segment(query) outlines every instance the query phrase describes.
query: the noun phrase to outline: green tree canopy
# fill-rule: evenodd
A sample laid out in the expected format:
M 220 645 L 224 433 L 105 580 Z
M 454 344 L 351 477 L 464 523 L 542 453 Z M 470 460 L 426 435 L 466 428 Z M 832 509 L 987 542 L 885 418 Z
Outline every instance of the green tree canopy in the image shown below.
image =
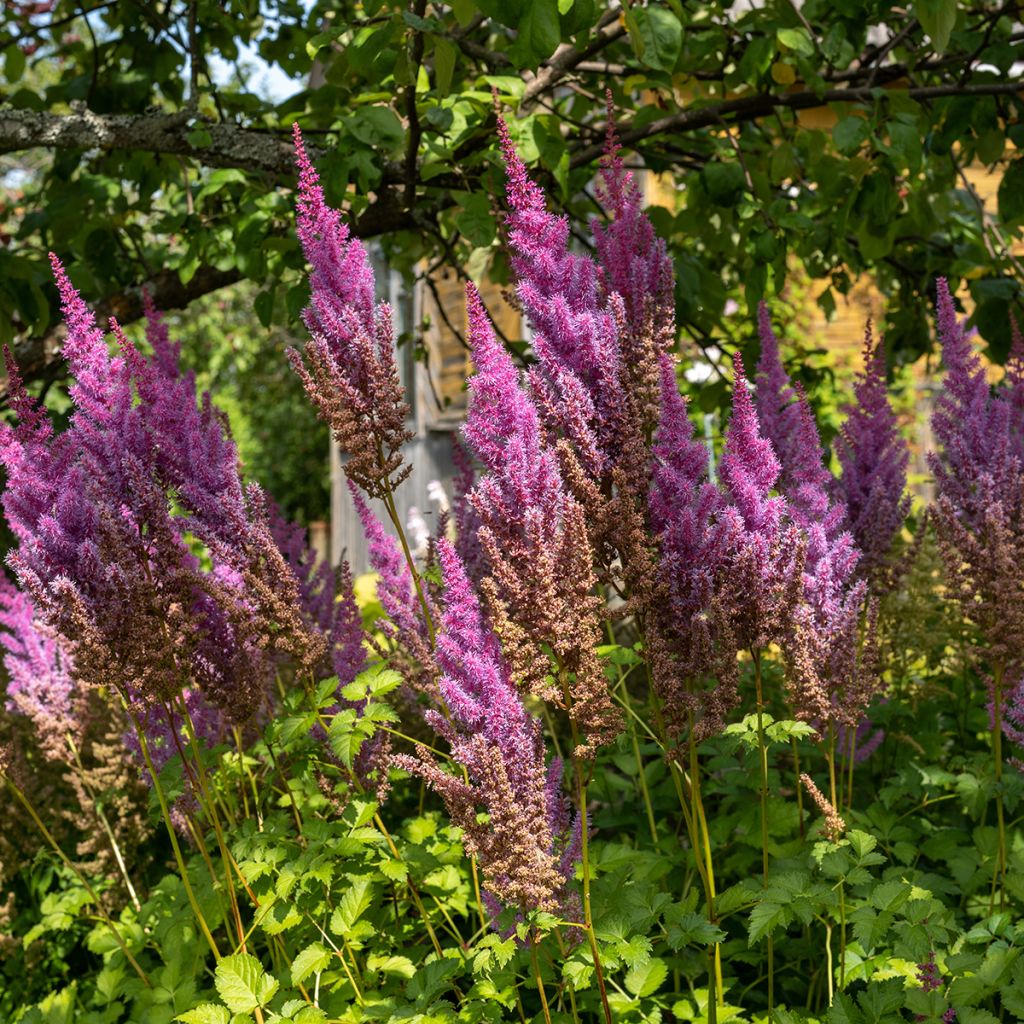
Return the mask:
M 748 300 L 776 294 L 794 268 L 829 285 L 820 299 L 827 310 L 858 274 L 871 272 L 888 300 L 888 342 L 905 358 L 928 346 L 926 316 L 935 275 L 969 280 L 980 330 L 998 358 L 1008 345 L 1007 309 L 1021 298 L 1020 264 L 1011 251 L 1024 223 L 1022 92 L 1016 69 L 1024 55 L 1018 3 L 916 0 L 910 8 L 880 0 L 741 3 L 655 0 L 600 4 L 594 0 L 314 1 L 290 0 L 121 0 L 87 6 L 71 0 L 9 1 L 0 36 L 0 169 L 5 187 L 0 214 L 0 331 L 31 378 L 53 366 L 55 307 L 44 251 L 56 249 L 102 315 L 137 318 L 143 283 L 169 309 L 246 278 L 256 283 L 255 313 L 265 325 L 294 325 L 307 296 L 292 226 L 290 125 L 298 121 L 314 148 L 333 202 L 347 202 L 359 236 L 379 236 L 393 262 L 414 274 L 442 265 L 503 277 L 493 92 L 513 116 L 515 140 L 558 204 L 580 225 L 599 211 L 590 186 L 605 134 L 605 88 L 612 91 L 622 140 L 634 165 L 669 174 L 683 194 L 677 208 L 654 210 L 676 262 L 680 324 L 703 345 L 726 338 L 725 301 L 743 291 Z M 985 212 L 964 171 L 975 161 L 999 171 L 998 209 Z M 260 89 L 255 58 L 295 85 L 286 98 Z M 816 108 L 834 116 L 818 128 L 800 121 Z

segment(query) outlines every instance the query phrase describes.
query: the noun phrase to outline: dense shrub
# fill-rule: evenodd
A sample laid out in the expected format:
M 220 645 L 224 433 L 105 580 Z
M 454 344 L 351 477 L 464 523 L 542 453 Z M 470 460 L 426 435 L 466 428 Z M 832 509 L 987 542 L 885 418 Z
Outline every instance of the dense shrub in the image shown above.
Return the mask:
M 886 395 L 884 348 L 870 337 L 832 475 L 807 398 L 787 376 L 766 308 L 760 310 L 761 356 L 753 386 L 736 356 L 731 417 L 714 470 L 676 385 L 672 268 L 610 135 L 598 190 L 609 219 L 594 224 L 594 258 L 571 246 L 568 223 L 550 213 L 500 124 L 508 182 L 507 246 L 534 343 L 524 371 L 498 341 L 477 291 L 467 288 L 467 321 L 475 368 L 453 512 L 418 563 L 398 522 L 393 495 L 406 476 L 407 419 L 387 304 L 377 303 L 368 255 L 324 197 L 297 130 L 299 238 L 311 268 L 307 343 L 291 362 L 340 446 L 377 575 L 377 599 L 359 607 L 348 570 L 329 571 L 257 488 L 244 486 L 225 422 L 180 366 L 159 314 L 150 309 L 144 349 L 113 324 L 114 352 L 54 257 L 66 320 L 73 415 L 59 434 L 11 373 L 19 422 L 0 435 L 16 587 L 3 590 L 8 695 L 3 770 L 17 827 L 1 837 L 6 917 L 1 1015 L 17 1021 L 427 1021 L 827 1019 L 835 1024 L 958 1019 L 970 1024 L 1024 1017 L 1019 763 L 1010 748 L 1023 740 L 1024 350 L 992 388 L 942 280 L 938 282 L 938 330 L 948 375 L 934 416 L 936 501 L 910 519 L 906 450 Z

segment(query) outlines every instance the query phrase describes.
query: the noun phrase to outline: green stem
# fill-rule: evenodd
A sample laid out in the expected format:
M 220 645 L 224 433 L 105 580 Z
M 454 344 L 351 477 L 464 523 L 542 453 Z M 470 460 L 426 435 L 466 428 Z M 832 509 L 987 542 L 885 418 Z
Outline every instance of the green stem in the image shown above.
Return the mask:
M 798 809 L 799 825 L 799 833 L 802 840 L 805 836 L 805 826 L 803 810 L 803 802 L 802 793 L 803 787 L 799 777 L 801 776 L 799 750 L 796 736 L 791 736 L 791 745 L 794 761 L 794 771 L 796 779 L 795 787 L 796 791 Z
M 589 845 L 589 830 L 587 804 L 586 783 L 581 765 L 576 752 L 579 747 L 578 729 L 575 721 L 570 713 L 569 718 L 573 747 L 573 759 L 578 789 L 581 820 L 581 852 L 583 872 L 583 896 L 584 924 L 594 964 L 603 1013 L 606 1024 L 614 1024 L 608 999 L 599 950 L 593 925 L 590 886 Z M 571 697 L 567 671 L 559 664 L 559 672 L 567 711 L 571 710 Z
M 235 889 L 232 870 L 229 862 L 227 843 L 222 828 L 214 795 L 211 789 L 190 713 L 184 699 L 180 699 L 180 713 L 184 721 L 194 761 L 202 799 L 206 805 L 208 818 L 213 826 L 221 858 L 230 903 L 241 950 L 245 953 L 245 930 L 242 920 Z M 173 718 L 170 723 L 173 728 Z
M 152 779 L 166 829 L 170 839 L 177 867 L 191 907 L 201 931 L 211 951 L 216 959 L 220 959 L 219 950 L 199 905 L 190 881 L 175 829 L 171 820 L 169 808 L 159 777 L 151 758 L 144 731 L 125 701 L 125 707 L 133 723 L 147 769 Z
M 86 878 L 65 854 L 49 830 L 40 818 L 22 790 L 4 771 L 0 770 L 0 778 L 6 781 L 41 833 L 63 863 L 74 875 L 96 905 L 99 916 L 109 928 L 122 952 L 147 988 L 152 988 L 151 982 L 128 948 L 117 927 L 104 908 L 101 900 Z
M 552 1024 L 549 1007 L 543 982 L 540 971 L 537 953 L 536 930 L 534 930 L 530 939 L 530 947 L 532 964 L 534 977 L 538 993 L 541 1001 L 544 1019 L 547 1024 Z
M 397 533 L 414 585 L 428 631 L 431 647 L 434 646 L 436 633 L 434 625 L 420 575 L 418 571 L 394 502 L 393 494 L 389 483 L 383 499 L 389 517 Z
M 999 889 L 999 904 L 1002 909 L 1005 897 L 1005 882 L 1007 855 L 1006 848 L 1006 832 L 1002 786 L 1002 719 L 1003 715 L 1002 700 L 1003 665 L 998 663 L 995 667 L 993 683 L 994 709 L 993 748 L 996 791 L 996 805 L 998 840 L 997 860 L 993 880 L 993 904 L 997 884 Z
M 710 836 L 702 798 L 699 759 L 691 721 L 688 744 L 689 748 L 692 816 L 701 841 L 700 849 L 694 851 L 698 860 L 703 856 L 708 920 L 713 926 L 717 926 L 718 920 L 715 908 L 716 892 L 713 860 Z M 720 944 L 715 942 L 709 950 L 709 971 L 711 982 L 708 1003 L 708 1024 L 717 1024 L 717 1009 L 724 1004 L 724 985 L 722 973 Z
M 635 724 L 630 730 L 633 751 L 637 767 L 639 785 L 645 806 L 648 823 L 654 847 L 657 849 L 659 842 L 656 822 L 640 749 Z M 620 688 L 627 711 L 632 715 L 632 709 L 629 691 L 620 671 Z
M 839 886 L 840 941 L 840 949 L 839 986 L 841 990 L 845 987 L 845 967 L 846 933 L 845 892 L 844 880 L 841 880 Z
M 769 844 L 767 799 L 768 795 L 768 755 L 764 727 L 764 714 L 765 710 L 760 652 L 752 649 L 751 654 L 754 661 L 757 709 L 757 728 L 760 769 L 760 798 L 763 884 L 767 890 L 769 879 Z M 766 937 L 767 946 L 768 1016 L 770 1022 L 772 1018 L 774 1006 L 774 953 L 773 938 L 770 934 Z

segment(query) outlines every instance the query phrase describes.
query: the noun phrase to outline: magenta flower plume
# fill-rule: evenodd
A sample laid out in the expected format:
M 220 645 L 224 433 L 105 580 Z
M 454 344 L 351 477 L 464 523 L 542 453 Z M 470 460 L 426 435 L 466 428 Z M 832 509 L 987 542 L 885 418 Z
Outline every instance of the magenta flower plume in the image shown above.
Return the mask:
M 374 514 L 354 483 L 349 480 L 349 490 L 366 538 L 370 564 L 377 574 L 377 597 L 387 618 L 377 623 L 394 650 L 387 653 L 413 693 L 423 695 L 432 706 L 438 704 L 429 631 L 410 568 L 397 541 Z M 431 617 L 435 622 L 437 613 L 427 595 Z
M 318 176 L 306 153 L 298 125 L 293 126 L 298 171 L 297 234 L 310 266 L 311 302 L 303 316 L 311 337 L 300 354 L 289 349 L 290 361 L 321 417 L 328 423 L 339 446 L 348 457 L 344 466 L 347 477 L 373 497 L 383 497 L 412 471 L 403 464 L 402 445 L 413 436 L 405 427 L 409 411 L 395 361 L 395 342 L 390 308 L 386 302 L 375 304 L 375 281 L 367 252 L 336 211 L 327 205 Z
M 499 118 L 498 129 L 506 165 L 509 238 L 518 296 L 533 327 L 533 345 L 539 361 L 530 384 L 538 393 L 542 408 L 552 416 L 554 426 L 572 441 L 590 476 L 599 477 L 606 471 L 620 431 L 620 421 L 624 408 L 617 325 L 611 311 L 600 302 L 598 269 L 592 258 L 569 251 L 569 219 L 547 212 L 543 192 L 530 180 L 512 142 L 505 121 Z
M 619 294 L 624 302 L 628 329 L 623 339 L 633 341 L 646 337 L 653 338 L 656 349 L 665 349 L 675 342 L 675 328 L 672 263 L 665 242 L 657 236 L 644 210 L 642 192 L 635 178 L 624 166 L 616 133 L 611 93 L 607 92 L 607 134 L 599 181 L 599 198 L 612 217 L 606 226 L 596 219 L 591 224 L 597 251 L 602 283 L 605 291 Z M 626 360 L 640 352 L 625 352 Z
M 654 464 L 648 516 L 659 546 L 657 573 L 659 599 L 651 602 L 644 622 L 655 689 L 664 704 L 666 723 L 673 736 L 678 736 L 701 707 L 691 681 L 712 669 L 710 661 L 716 643 L 708 610 L 714 602 L 719 574 L 726 552 L 726 536 L 717 518 L 723 504 L 721 493 L 708 478 L 709 453 L 704 445 L 694 437 L 685 401 L 678 391 L 673 363 L 667 355 L 662 358 L 661 413 L 653 447 Z
M 938 332 L 947 373 L 932 418 L 934 434 L 943 448 L 929 456 L 938 491 L 933 520 L 952 591 L 986 642 L 984 655 L 992 670 L 992 710 L 1008 736 L 1015 739 L 1015 704 L 1024 647 L 1024 615 L 1019 598 L 1021 565 L 1024 560 L 1024 466 L 1020 454 L 1021 439 L 1016 432 L 1019 372 L 1016 352 L 1000 390 L 991 389 L 981 360 L 973 353 L 970 337 L 957 317 L 946 280 L 938 279 Z
M 484 566 L 484 557 L 478 534 L 480 524 L 469 497 L 476 483 L 476 473 L 471 455 L 460 441 L 457 434 L 452 433 L 452 451 L 455 473 L 453 480 L 453 494 L 452 507 L 455 530 L 455 543 L 456 549 L 471 578 L 477 583 L 482 577 Z
M 484 587 L 496 627 L 505 644 L 515 682 L 548 700 L 565 703 L 565 695 L 551 684 L 550 649 L 559 665 L 559 674 L 573 679 L 569 709 L 580 731 L 590 736 L 580 750 L 588 752 L 617 732 L 619 717 L 612 706 L 595 649 L 600 639 L 599 605 L 594 593 L 593 552 L 589 542 L 582 506 L 565 487 L 554 452 L 545 445 L 538 411 L 522 388 L 513 361 L 498 342 L 476 290 L 467 285 L 468 334 L 477 373 L 469 381 L 471 400 L 463 435 L 487 471 L 476 483 L 469 499 L 480 521 L 478 536 L 484 552 L 489 577 Z
M 499 641 L 487 622 L 465 568 L 451 544 L 443 537 L 437 544 L 446 598 L 436 655 L 443 674 L 440 687 L 451 716 L 450 722 L 436 712 L 427 712 L 434 729 L 450 743 L 453 760 L 466 771 L 466 781 L 446 772 L 422 748 L 416 757 L 398 756 L 393 763 L 419 775 L 443 797 L 453 821 L 463 829 L 467 850 L 479 858 L 488 891 L 502 905 L 520 912 L 536 909 L 562 912 L 571 898 L 567 888 L 574 874 L 579 823 L 569 826 L 567 802 L 561 790 L 561 764 L 557 759 L 546 767 L 541 724 L 526 711 L 502 657 Z M 478 807 L 488 812 L 487 824 L 478 823 Z
M 855 403 L 847 408 L 847 418 L 837 441 L 837 455 L 843 471 L 837 486 L 847 510 L 847 524 L 861 553 L 858 570 L 880 588 L 893 586 L 891 553 L 894 540 L 909 512 L 910 498 L 906 491 L 909 450 L 898 429 L 897 421 L 888 397 L 884 349 L 881 338 L 873 342 L 869 324 L 865 337 L 864 366 L 854 385 Z
M 772 326 L 770 314 L 766 302 L 762 301 L 758 304 L 758 335 L 760 343 L 760 354 L 756 377 L 756 408 L 761 431 L 771 442 L 784 470 L 785 456 L 790 454 L 795 443 L 795 430 L 798 419 L 795 408 L 797 397 L 791 380 L 783 365 L 779 343 Z
M 824 462 L 824 454 L 812 412 L 801 387 L 793 384 L 783 366 L 778 341 L 772 329 L 767 305 L 761 301 L 758 311 L 758 326 L 761 349 L 757 375 L 756 408 L 762 434 L 771 442 L 780 466 L 777 488 L 786 496 L 791 514 L 797 523 L 804 527 L 821 522 L 831 536 L 840 528 L 845 515 L 844 507 L 829 500 L 833 487 L 832 477 Z
M 784 498 L 769 496 L 779 477 L 781 467 L 770 440 L 762 436 L 758 415 L 752 401 L 741 358 L 737 352 L 734 358 L 733 411 L 726 433 L 725 444 L 720 466 L 720 475 L 730 502 L 739 514 L 741 528 L 750 538 L 767 537 L 779 529 L 785 506 Z
M 940 493 L 961 521 L 968 525 L 976 524 L 984 515 L 980 482 L 983 477 L 990 480 L 989 488 L 1012 490 L 1018 469 L 1009 463 L 1013 455 L 1009 434 L 1010 406 L 1001 395 L 993 395 L 981 360 L 973 351 L 970 334 L 957 318 L 952 296 L 945 278 L 937 280 L 937 326 L 946 373 L 942 391 L 936 401 L 932 421 L 933 430 L 943 452 L 930 455 L 930 462 Z M 1017 500 L 1007 493 L 1002 497 Z
M 179 374 L 155 314 L 150 314 L 149 332 L 156 354 L 148 361 L 113 324 L 120 351 L 112 356 L 90 313 L 54 256 L 54 268 L 68 329 L 64 352 L 75 381 L 70 390 L 74 408 L 69 429 L 57 436 L 17 385 L 16 407 L 24 414 L 19 427 L 0 429 L 0 455 L 9 474 L 3 505 L 19 546 L 9 559 L 42 620 L 74 649 L 76 674 L 91 685 L 114 687 L 132 704 L 170 704 L 187 685 L 196 686 L 204 698 L 244 718 L 262 703 L 265 659 L 268 646 L 303 654 L 314 651 L 290 605 L 296 586 L 272 540 L 256 493 L 246 495 L 239 480 L 236 452 L 208 401 L 198 408 L 192 378 Z M 200 540 L 214 566 L 205 571 L 191 547 Z
M 58 638 L 51 633 L 37 615 L 27 594 L 19 590 L 4 576 L 0 576 L 0 624 L 4 629 L 0 641 L 4 650 L 3 661 L 8 677 L 6 707 L 11 711 L 25 716 L 33 722 L 42 752 L 47 758 L 63 761 L 69 757 L 68 736 L 79 742 L 83 727 L 81 716 L 76 715 L 77 689 L 73 673 L 73 660 L 71 654 Z
M 1011 343 L 1007 361 L 1002 389 L 1009 407 L 1009 432 L 1014 456 L 1024 462 L 1024 337 L 1015 316 L 1011 313 L 1010 319 L 1011 333 Z
M 803 548 L 799 531 L 789 522 L 784 498 L 770 494 L 780 471 L 771 444 L 762 436 L 739 354 L 734 359 L 733 413 L 727 429 L 720 467 L 723 494 L 714 529 L 712 550 L 716 567 L 713 596 L 706 610 L 704 672 L 715 680 L 714 688 L 699 695 L 699 717 L 694 726 L 697 737 L 711 735 L 723 728 L 728 713 L 738 700 L 738 671 L 735 659 L 739 651 L 759 650 L 780 638 L 799 595 Z

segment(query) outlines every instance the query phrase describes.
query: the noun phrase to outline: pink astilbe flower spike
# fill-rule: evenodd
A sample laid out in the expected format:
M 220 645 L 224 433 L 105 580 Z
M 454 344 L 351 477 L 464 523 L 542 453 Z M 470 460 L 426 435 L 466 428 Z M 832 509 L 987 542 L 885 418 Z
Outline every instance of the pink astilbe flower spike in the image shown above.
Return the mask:
M 437 644 L 437 661 L 443 673 L 440 686 L 451 715 L 450 722 L 435 712 L 427 712 L 436 731 L 450 743 L 453 760 L 466 771 L 466 780 L 444 771 L 422 747 L 417 757 L 397 756 L 393 764 L 420 775 L 442 797 L 455 824 L 463 829 L 466 848 L 479 859 L 488 893 L 499 905 L 521 913 L 541 909 L 563 914 L 577 902 L 568 887 L 574 875 L 580 819 L 569 825 L 566 799 L 561 787 L 561 763 L 556 759 L 547 767 L 540 723 L 526 712 L 502 656 L 498 640 L 487 621 L 460 558 L 444 537 L 436 544 L 445 585 L 445 608 Z M 478 822 L 478 807 L 488 812 L 486 825 Z
M 29 415 L 19 427 L 0 430 L 0 455 L 10 475 L 3 505 L 19 545 L 9 560 L 47 626 L 73 646 L 77 674 L 92 686 L 110 686 L 132 706 L 171 705 L 186 686 L 243 720 L 263 703 L 266 660 L 270 646 L 317 655 L 289 604 L 296 585 L 272 539 L 256 494 L 242 490 L 235 451 L 208 403 L 197 407 L 193 379 L 176 371 L 170 347 L 151 311 L 149 330 L 157 354 L 148 361 L 113 324 L 120 351 L 112 356 L 90 313 L 54 256 L 52 260 L 68 328 L 64 351 L 75 380 L 70 390 L 74 408 L 69 429 L 55 436 L 20 394 L 17 402 Z M 213 568 L 206 570 L 191 549 L 197 538 L 205 544 Z
M 899 432 L 897 421 L 888 397 L 884 348 L 881 338 L 873 342 L 870 323 L 865 334 L 864 366 L 854 385 L 855 403 L 847 408 L 847 417 L 836 443 L 838 458 L 842 468 L 838 489 L 846 508 L 847 524 L 861 553 L 858 572 L 869 579 L 874 590 L 889 589 L 895 584 L 891 554 L 894 540 L 909 513 L 911 501 L 906 489 L 909 448 Z
M 606 292 L 619 294 L 624 302 L 628 329 L 622 340 L 636 346 L 633 351 L 625 350 L 623 354 L 628 363 L 643 355 L 639 340 L 650 337 L 656 350 L 668 349 L 675 341 L 675 319 L 672 264 L 665 242 L 657 236 L 644 210 L 642 192 L 634 176 L 624 166 L 615 129 L 613 100 L 609 89 L 606 93 L 607 134 L 599 179 L 598 198 L 612 216 L 609 224 L 603 224 L 597 219 L 591 221 L 602 284 Z
M 469 498 L 480 522 L 478 534 L 486 559 L 488 576 L 483 588 L 516 683 L 549 700 L 564 703 L 567 695 L 551 682 L 550 650 L 557 661 L 556 674 L 570 685 L 569 713 L 588 740 L 580 748 L 586 754 L 616 733 L 620 719 L 611 703 L 595 649 L 600 641 L 600 604 L 594 593 L 593 554 L 581 505 L 565 485 L 553 450 L 546 446 L 538 411 L 522 387 L 514 363 L 497 340 L 475 287 L 467 285 L 468 334 L 476 372 L 469 382 L 471 400 L 463 434 L 487 472 L 479 478 Z
M 937 322 L 943 362 L 947 371 L 942 390 L 936 401 L 932 421 L 934 433 L 941 447 L 941 455 L 932 452 L 928 457 L 940 493 L 955 510 L 957 517 L 969 527 L 985 515 L 979 484 L 983 477 L 990 479 L 990 489 L 1013 491 L 1018 468 L 1010 462 L 1014 458 L 1010 438 L 1010 406 L 1001 395 L 993 394 L 980 359 L 973 351 L 971 335 L 957 317 L 952 296 L 944 277 L 937 280 Z M 1015 500 L 1011 493 L 1002 496 Z
M 569 219 L 547 212 L 544 194 L 529 178 L 511 140 L 505 121 L 499 117 L 498 130 L 506 165 L 509 239 L 512 267 L 517 279 L 517 294 L 532 325 L 538 362 L 530 381 L 553 420 L 552 425 L 571 440 L 591 477 L 599 477 L 607 471 L 620 431 L 624 400 L 617 326 L 613 314 L 601 301 L 597 266 L 589 256 L 573 253 L 569 248 Z
M 375 281 L 367 252 L 337 211 L 328 206 L 316 172 L 306 153 L 298 125 L 293 126 L 298 171 L 297 232 L 304 253 L 310 265 L 311 302 L 303 316 L 311 337 L 302 350 L 305 358 L 293 349 L 287 353 L 310 398 L 347 456 L 344 468 L 347 477 L 373 497 L 382 497 L 408 476 L 411 467 L 405 466 L 401 448 L 412 436 L 405 426 L 409 414 L 395 359 L 395 342 L 390 308 L 386 302 L 375 304 Z
M 790 522 L 785 499 L 771 493 L 779 474 L 779 463 L 768 440 L 762 435 L 739 353 L 734 358 L 733 413 L 727 428 L 720 468 L 724 502 L 717 518 L 724 550 L 716 576 L 714 597 L 708 612 L 712 646 L 706 658 L 717 685 L 701 697 L 701 718 L 695 729 L 700 738 L 722 729 L 727 713 L 738 702 L 736 656 L 739 651 L 758 651 L 782 639 L 800 594 L 804 546 L 800 531 Z
M 406 698 L 412 703 L 414 694 L 423 695 L 432 706 L 438 703 L 429 632 L 410 569 L 397 541 L 374 514 L 354 483 L 350 479 L 349 490 L 367 541 L 370 564 L 377 574 L 377 597 L 388 620 L 378 621 L 378 626 L 395 648 L 392 660 L 411 692 Z M 427 597 L 432 619 L 436 621 L 437 613 Z
M 755 404 L 762 433 L 771 443 L 780 465 L 777 487 L 787 498 L 791 514 L 802 527 L 822 522 L 829 536 L 840 529 L 845 513 L 841 505 L 833 505 L 829 500 L 833 478 L 824 464 L 824 455 L 815 423 L 802 388 L 792 382 L 784 368 L 777 338 L 772 328 L 767 306 L 762 300 L 758 308 L 758 331 L 761 344 L 761 353 L 758 365 Z
M 993 390 L 963 324 L 958 320 L 947 281 L 938 279 L 938 333 L 947 372 L 932 418 L 934 432 L 942 451 L 928 455 L 938 490 L 933 519 L 951 590 L 986 642 L 983 654 L 991 669 L 991 711 L 998 705 L 1006 735 L 1015 741 L 1017 726 L 1022 719 L 1020 679 L 1024 646 L 1024 612 L 1020 600 L 1020 566 L 1024 561 L 1024 471 L 1017 432 L 1019 392 L 1017 352 L 1000 390 Z
M 658 581 L 660 598 L 652 602 L 646 619 L 647 641 L 655 689 L 663 702 L 667 726 L 676 737 L 699 710 L 700 702 L 692 687 L 692 679 L 710 670 L 715 641 L 708 611 L 715 599 L 717 580 L 726 552 L 726 535 L 717 518 L 724 503 L 720 491 L 708 478 L 708 450 L 694 435 L 685 400 L 679 392 L 672 361 L 666 356 L 662 363 L 660 420 L 653 444 L 654 465 L 648 505 L 650 523 L 659 544 Z
M 778 339 L 772 326 L 770 312 L 766 303 L 762 300 L 758 305 L 758 336 L 760 344 L 760 353 L 755 380 L 756 384 L 756 395 L 755 404 L 762 434 L 770 441 L 780 462 L 780 473 L 784 473 L 783 464 L 793 445 L 796 422 L 796 394 L 791 380 L 783 364 Z
M 476 474 L 471 455 L 460 441 L 457 434 L 452 434 L 452 452 L 455 469 L 452 507 L 455 530 L 455 543 L 456 549 L 471 578 L 477 583 L 481 580 L 484 569 L 484 558 L 478 534 L 480 524 L 469 497 L 475 484 Z
M 17 589 L 5 576 L 0 576 L 0 624 L 4 629 L 0 641 L 4 649 L 3 662 L 8 677 L 6 706 L 10 711 L 24 715 L 32 721 L 43 753 L 49 759 L 64 761 L 69 757 L 68 736 L 79 742 L 84 725 L 81 715 L 76 714 L 78 690 L 73 673 L 73 659 L 69 650 L 41 621 L 26 593 Z

